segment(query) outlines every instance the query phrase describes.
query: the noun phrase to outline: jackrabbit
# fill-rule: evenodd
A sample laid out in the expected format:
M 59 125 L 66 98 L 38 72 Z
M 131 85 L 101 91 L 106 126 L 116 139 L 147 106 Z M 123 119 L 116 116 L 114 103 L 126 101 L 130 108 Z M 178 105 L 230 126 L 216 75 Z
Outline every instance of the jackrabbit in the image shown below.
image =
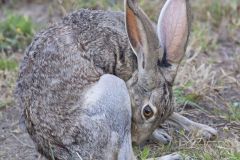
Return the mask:
M 148 17 L 140 8 L 135 0 L 125 0 L 125 19 L 123 13 L 119 12 L 83 10 L 75 12 L 66 17 L 62 21 L 39 33 L 28 48 L 20 68 L 19 78 L 17 83 L 16 94 L 19 105 L 24 108 L 25 123 L 28 131 L 37 147 L 38 151 L 50 159 L 124 159 L 135 159 L 132 149 L 132 142 L 139 144 L 148 138 L 158 126 L 162 123 L 173 113 L 172 96 L 172 87 L 178 66 L 184 54 L 188 38 L 190 25 L 189 18 L 189 0 L 168 0 L 165 5 L 160 15 L 158 29 L 158 33 L 156 33 Z M 169 155 L 161 159 L 178 159 L 180 155 Z

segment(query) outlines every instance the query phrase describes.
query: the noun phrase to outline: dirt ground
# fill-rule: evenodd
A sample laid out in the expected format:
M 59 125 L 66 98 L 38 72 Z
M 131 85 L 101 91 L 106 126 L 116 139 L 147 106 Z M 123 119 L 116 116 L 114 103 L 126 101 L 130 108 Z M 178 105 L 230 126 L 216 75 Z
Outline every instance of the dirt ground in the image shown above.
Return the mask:
M 234 38 L 226 33 L 226 35 L 221 34 L 221 36 L 217 37 L 217 47 L 210 51 L 207 50 L 201 53 L 195 54 L 197 49 L 193 49 L 190 42 L 190 46 L 187 52 L 187 57 L 180 68 L 176 82 L 176 88 L 184 88 L 184 93 L 193 93 L 198 95 L 197 105 L 178 105 L 177 110 L 184 115 L 195 121 L 206 124 L 208 124 L 217 129 L 218 129 L 219 133 L 217 140 L 200 144 L 201 152 L 209 149 L 206 144 L 218 144 L 210 149 L 218 148 L 220 142 L 225 144 L 219 147 L 232 147 L 231 149 L 238 153 L 240 152 L 240 117 L 239 113 L 240 103 L 240 28 L 234 32 Z M 46 159 L 36 152 L 33 142 L 25 131 L 24 126 L 21 122 L 22 109 L 17 107 L 16 103 L 12 102 L 4 104 L 0 109 L 0 160 L 33 160 L 35 159 L 42 160 Z M 182 151 L 187 154 L 193 150 L 198 150 L 199 145 L 196 145 L 188 135 L 179 135 L 178 132 L 170 130 L 170 134 L 174 136 L 174 141 L 171 146 L 163 149 L 162 145 L 158 144 L 149 144 L 150 148 L 156 152 L 161 151 L 165 153 L 169 153 L 175 151 Z M 27 7 L 23 5 L 15 9 L 20 14 L 31 16 L 34 21 L 40 24 L 45 24 L 50 21 L 49 16 L 41 13 L 46 12 L 46 6 L 39 4 L 33 4 Z M 16 81 L 17 72 L 0 71 L 0 99 L 12 99 L 13 92 L 15 83 L 10 83 Z M 22 55 L 20 54 L 16 54 L 12 58 L 21 59 Z M 229 159 L 227 158 L 215 155 L 214 157 L 219 157 L 216 159 Z M 59 13 L 54 13 L 51 17 L 59 17 Z M 191 86 L 186 85 L 189 80 L 193 83 Z M 237 110 L 237 111 L 231 109 L 233 104 Z M 0 10 L 0 17 L 4 15 Z M 226 32 L 220 28 L 219 32 Z

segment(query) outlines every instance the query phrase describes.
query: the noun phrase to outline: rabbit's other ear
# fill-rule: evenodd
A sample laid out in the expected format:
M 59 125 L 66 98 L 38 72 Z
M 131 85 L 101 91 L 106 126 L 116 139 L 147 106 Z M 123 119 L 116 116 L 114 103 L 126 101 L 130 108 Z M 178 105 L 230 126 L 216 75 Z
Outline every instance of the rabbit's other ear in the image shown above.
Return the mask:
M 185 53 L 186 48 L 189 35 L 190 25 L 190 9 L 189 0 L 167 0 L 167 1 L 164 6 L 159 17 L 157 29 L 158 31 L 158 35 L 160 42 L 161 45 L 164 49 L 164 57 L 163 61 L 167 61 L 167 63 L 174 64 L 179 64 L 181 61 Z
M 125 0 L 126 25 L 126 28 L 128 36 L 131 46 L 137 57 L 138 61 L 138 67 L 144 69 L 148 70 L 153 68 L 155 64 L 155 66 L 156 66 L 159 55 L 160 54 L 155 51 L 160 48 L 158 37 L 154 29 L 150 20 L 139 6 L 137 3 L 137 0 Z

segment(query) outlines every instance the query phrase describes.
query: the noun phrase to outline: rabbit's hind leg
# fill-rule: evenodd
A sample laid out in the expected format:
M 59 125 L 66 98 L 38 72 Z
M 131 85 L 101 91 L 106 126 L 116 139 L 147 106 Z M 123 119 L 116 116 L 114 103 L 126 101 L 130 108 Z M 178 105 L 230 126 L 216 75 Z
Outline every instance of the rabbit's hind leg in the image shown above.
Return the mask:
M 98 157 L 105 157 L 102 159 L 118 159 L 133 160 L 133 154 L 131 138 L 131 104 L 130 99 L 126 85 L 124 81 L 117 77 L 109 74 L 104 74 L 106 75 L 101 76 L 99 81 L 88 89 L 86 93 L 84 99 L 83 108 L 87 114 L 84 118 L 84 121 L 88 121 L 88 124 L 92 125 L 88 127 L 95 133 L 92 137 L 93 141 L 100 141 L 94 144 L 105 144 L 107 145 L 100 147 L 103 152 L 95 154 L 105 154 L 100 156 L 95 156 L 99 159 Z M 99 145 L 94 145 L 93 148 Z M 100 137 L 105 135 L 102 139 Z

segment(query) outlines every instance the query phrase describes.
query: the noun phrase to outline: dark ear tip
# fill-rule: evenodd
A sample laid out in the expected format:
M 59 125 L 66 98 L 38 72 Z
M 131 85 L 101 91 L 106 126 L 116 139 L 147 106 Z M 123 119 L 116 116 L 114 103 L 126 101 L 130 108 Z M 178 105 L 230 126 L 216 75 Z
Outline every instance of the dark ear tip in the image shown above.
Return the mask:
M 172 65 L 168 62 L 166 58 L 164 58 L 160 61 L 159 59 L 158 62 L 158 66 L 165 68 L 171 67 Z

